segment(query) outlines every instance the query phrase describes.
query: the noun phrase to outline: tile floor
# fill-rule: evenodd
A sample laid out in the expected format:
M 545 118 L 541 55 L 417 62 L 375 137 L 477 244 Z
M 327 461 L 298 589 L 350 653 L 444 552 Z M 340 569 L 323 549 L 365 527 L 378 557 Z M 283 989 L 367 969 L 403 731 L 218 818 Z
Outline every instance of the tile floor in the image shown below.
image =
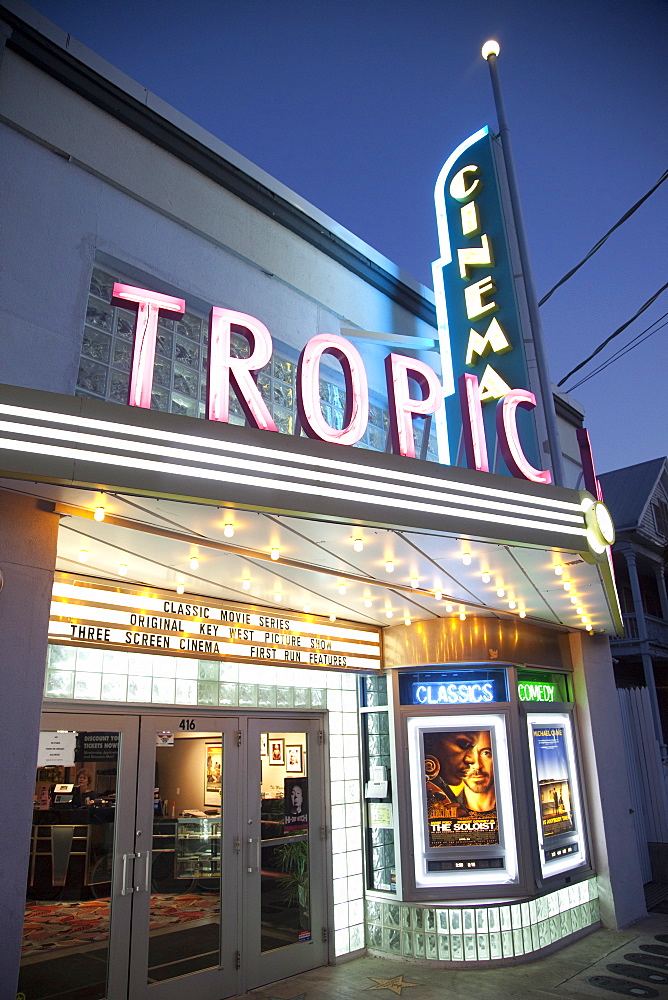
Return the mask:
M 258 1000 L 353 1000 L 400 997 L 410 1000 L 445 1000 L 449 998 L 473 1000 L 589 1000 L 593 997 L 610 1000 L 621 996 L 644 997 L 668 1000 L 668 915 L 653 913 L 640 922 L 622 931 L 599 930 L 539 961 L 509 967 L 480 969 L 433 969 L 400 960 L 366 957 L 336 966 L 321 968 L 254 991 L 246 996 Z

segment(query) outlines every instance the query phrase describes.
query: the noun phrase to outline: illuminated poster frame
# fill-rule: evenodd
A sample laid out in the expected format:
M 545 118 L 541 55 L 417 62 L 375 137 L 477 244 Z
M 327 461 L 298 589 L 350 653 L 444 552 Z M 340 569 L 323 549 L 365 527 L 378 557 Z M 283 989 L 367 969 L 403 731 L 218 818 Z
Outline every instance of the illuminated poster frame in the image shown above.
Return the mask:
M 406 720 L 410 777 L 415 888 L 439 888 L 445 886 L 501 885 L 516 882 L 518 877 L 513 800 L 511 784 L 506 716 L 501 714 L 469 715 L 449 715 L 410 717 Z M 467 816 L 465 807 L 461 808 L 461 816 L 444 821 L 443 844 L 434 843 L 441 837 L 430 820 L 425 759 L 430 757 L 437 735 L 470 736 L 470 743 L 474 744 L 473 733 L 491 737 L 482 741 L 491 745 L 496 793 L 496 830 L 489 831 L 489 816 L 481 820 L 487 828 L 474 827 L 476 820 L 472 813 Z M 478 838 L 494 842 L 473 843 Z
M 527 713 L 527 727 L 532 776 L 536 829 L 539 848 L 541 872 L 544 878 L 573 869 L 587 861 L 581 795 L 576 759 L 571 717 L 570 713 Z

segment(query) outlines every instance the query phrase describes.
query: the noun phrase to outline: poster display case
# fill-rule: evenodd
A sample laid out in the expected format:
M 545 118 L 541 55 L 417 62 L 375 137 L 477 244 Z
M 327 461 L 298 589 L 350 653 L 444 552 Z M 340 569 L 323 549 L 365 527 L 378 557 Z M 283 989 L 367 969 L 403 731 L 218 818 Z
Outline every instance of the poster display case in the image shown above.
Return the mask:
M 576 763 L 574 742 L 570 713 L 527 713 L 528 740 L 531 764 L 536 826 L 539 847 L 541 874 L 545 877 L 569 870 L 586 860 L 581 797 Z
M 496 714 L 417 716 L 407 718 L 415 887 L 420 888 L 472 885 L 496 885 L 514 883 L 518 877 L 513 798 L 510 776 L 506 723 L 504 715 Z

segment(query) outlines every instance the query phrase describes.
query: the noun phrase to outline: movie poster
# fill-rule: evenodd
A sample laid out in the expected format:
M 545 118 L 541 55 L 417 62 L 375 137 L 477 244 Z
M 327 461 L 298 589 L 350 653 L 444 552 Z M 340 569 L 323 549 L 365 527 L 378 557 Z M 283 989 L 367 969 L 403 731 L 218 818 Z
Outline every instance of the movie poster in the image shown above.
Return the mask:
M 491 730 L 473 731 L 454 730 L 427 731 L 423 732 L 423 759 L 426 784 L 426 798 L 429 848 L 444 847 L 494 845 L 500 843 L 497 811 L 492 734 Z
M 284 778 L 284 831 L 286 835 L 291 832 L 307 831 L 309 827 L 308 802 L 308 780 L 305 776 L 300 778 Z
M 531 727 L 540 809 L 542 832 L 545 838 L 574 830 L 573 809 L 571 798 L 571 787 L 565 731 L 562 725 L 547 726 L 533 723 Z

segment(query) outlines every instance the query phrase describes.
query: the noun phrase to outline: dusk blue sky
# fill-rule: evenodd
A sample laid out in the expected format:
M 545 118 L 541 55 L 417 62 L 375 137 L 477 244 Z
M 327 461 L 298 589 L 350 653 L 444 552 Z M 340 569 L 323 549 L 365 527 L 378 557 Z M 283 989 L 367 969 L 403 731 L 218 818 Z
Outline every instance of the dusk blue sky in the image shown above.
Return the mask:
M 659 178 L 668 166 L 666 53 L 668 44 L 668 4 L 660 0 L 398 0 L 153 0 L 36 0 L 33 6 L 73 36 L 250 159 L 431 288 L 431 261 L 438 256 L 432 189 L 440 167 L 453 148 L 483 124 L 496 125 L 488 68 L 480 56 L 481 43 L 493 36 L 502 44 L 499 61 L 536 285 L 540 298 Z M 668 181 L 541 310 L 552 379 L 557 382 L 667 282 Z M 572 394 L 584 405 L 599 473 L 668 454 L 668 326 Z M 604 360 L 668 311 L 666 292 L 599 357 Z

